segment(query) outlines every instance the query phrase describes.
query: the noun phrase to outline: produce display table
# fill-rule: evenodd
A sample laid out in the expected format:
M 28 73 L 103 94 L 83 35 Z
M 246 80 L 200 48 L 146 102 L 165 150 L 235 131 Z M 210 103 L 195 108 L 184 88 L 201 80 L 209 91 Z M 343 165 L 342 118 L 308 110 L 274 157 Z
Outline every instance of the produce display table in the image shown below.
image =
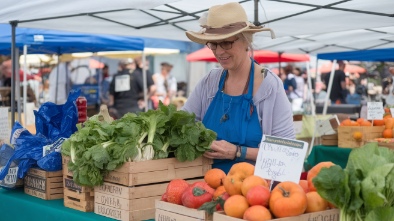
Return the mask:
M 320 162 L 329 161 L 333 162 L 335 164 L 339 165 L 343 168 L 345 168 L 347 163 L 348 159 L 350 153 L 353 148 L 340 148 L 336 146 L 329 146 L 317 145 L 319 146 L 314 146 L 310 154 L 307 159 L 306 166 L 305 164 L 305 169 L 308 170 Z
M 0 212 L 1 216 L 0 220 L 5 221 L 54 221 L 52 220 L 61 221 L 113 221 L 113 219 L 98 215 L 92 212 L 86 213 L 71 209 L 63 206 L 63 199 L 55 200 L 44 200 L 28 195 L 23 192 L 23 188 L 12 190 L 0 189 Z

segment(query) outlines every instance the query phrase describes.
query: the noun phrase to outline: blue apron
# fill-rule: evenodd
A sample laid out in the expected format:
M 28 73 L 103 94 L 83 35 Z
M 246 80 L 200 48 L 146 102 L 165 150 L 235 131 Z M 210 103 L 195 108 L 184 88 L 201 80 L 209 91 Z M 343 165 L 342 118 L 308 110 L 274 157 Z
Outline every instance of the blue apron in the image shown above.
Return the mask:
M 257 110 L 253 102 L 254 65 L 253 61 L 252 63 L 250 73 L 250 79 L 248 85 L 248 90 L 247 94 L 236 96 L 231 96 L 226 94 L 222 91 L 227 73 L 227 69 L 223 72 L 220 80 L 218 90 L 209 107 L 202 121 L 205 126 L 217 133 L 217 140 L 225 140 L 233 144 L 242 146 L 258 148 L 258 144 L 260 143 L 262 136 L 262 130 L 258 118 Z M 234 163 L 238 162 L 231 160 L 214 159 L 213 168 L 221 168 L 226 174 Z M 253 161 L 246 161 L 254 164 L 256 163 Z

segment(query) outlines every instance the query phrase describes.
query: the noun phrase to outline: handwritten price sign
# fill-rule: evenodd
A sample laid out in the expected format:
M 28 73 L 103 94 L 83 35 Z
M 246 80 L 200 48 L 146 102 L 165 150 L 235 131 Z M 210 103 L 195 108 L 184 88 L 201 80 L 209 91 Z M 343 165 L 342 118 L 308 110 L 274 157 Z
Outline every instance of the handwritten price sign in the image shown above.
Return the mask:
M 272 181 L 290 181 L 298 183 L 300 178 L 308 145 L 306 142 L 302 141 L 294 140 L 271 136 L 264 135 L 261 142 L 255 167 L 255 175 L 259 176 Z
M 383 103 L 381 102 L 367 102 L 367 119 L 370 120 L 379 119 L 383 119 L 384 111 L 383 107 Z

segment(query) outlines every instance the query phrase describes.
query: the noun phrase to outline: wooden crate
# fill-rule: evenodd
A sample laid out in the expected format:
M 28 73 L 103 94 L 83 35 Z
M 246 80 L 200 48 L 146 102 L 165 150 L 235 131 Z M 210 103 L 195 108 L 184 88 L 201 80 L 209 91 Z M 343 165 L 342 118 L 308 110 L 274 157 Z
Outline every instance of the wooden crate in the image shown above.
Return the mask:
M 72 172 L 68 170 L 68 164 L 70 160 L 71 160 L 69 156 L 66 156 L 62 155 L 62 163 L 63 175 L 66 176 L 72 177 L 73 176 Z
M 320 138 L 321 144 L 327 146 L 338 146 L 338 134 L 334 134 L 332 135 L 322 135 Z
M 328 210 L 319 212 L 309 213 L 303 214 L 299 216 L 289 217 L 283 218 L 273 219 L 271 220 L 278 221 L 318 221 L 323 220 L 336 221 L 340 221 L 340 216 L 339 218 L 340 213 L 339 209 L 330 209 Z M 224 214 L 224 212 L 215 212 L 213 216 L 213 221 L 246 221 L 243 219 L 241 219 L 230 217 Z
M 68 162 L 70 161 L 70 157 L 66 156 L 62 156 L 63 171 L 64 189 L 64 206 L 70 208 L 84 212 L 94 212 L 94 189 L 89 187 L 83 186 L 76 184 L 73 179 L 72 172 L 68 170 Z
M 24 179 L 24 192 L 29 195 L 30 195 L 46 200 L 60 199 L 63 198 L 63 171 L 50 172 L 42 170 L 38 168 L 31 168 L 27 173 Z
M 204 211 L 202 211 L 195 209 L 188 208 L 183 206 L 166 202 L 158 200 L 156 200 L 155 205 L 156 210 L 155 215 L 155 220 L 172 220 L 193 221 L 212 221 L 213 216 L 208 214 Z
M 151 184 L 155 183 L 166 182 L 176 178 L 187 179 L 192 178 L 203 177 L 210 168 L 211 170 L 212 160 L 202 157 L 201 157 L 193 161 L 180 162 L 174 158 L 161 159 L 138 162 L 127 162 L 121 167 L 115 170 L 110 172 L 104 179 L 105 181 L 113 183 L 120 184 L 126 186 L 133 186 L 145 184 Z
M 166 191 L 167 186 L 169 182 L 129 187 L 106 182 L 101 186 L 95 188 L 95 213 L 115 219 L 120 220 L 124 220 L 131 221 L 129 220 L 153 219 L 155 216 L 155 201 L 161 199 L 162 194 Z M 192 179 L 186 181 L 193 183 L 198 181 L 202 181 L 204 179 Z
M 367 143 L 367 142 L 376 138 L 382 137 L 382 133 L 385 127 L 383 126 L 339 126 L 338 129 L 338 145 L 339 147 L 348 148 L 355 148 L 360 147 Z M 362 140 L 358 141 L 353 138 L 353 133 L 358 131 L 363 134 Z

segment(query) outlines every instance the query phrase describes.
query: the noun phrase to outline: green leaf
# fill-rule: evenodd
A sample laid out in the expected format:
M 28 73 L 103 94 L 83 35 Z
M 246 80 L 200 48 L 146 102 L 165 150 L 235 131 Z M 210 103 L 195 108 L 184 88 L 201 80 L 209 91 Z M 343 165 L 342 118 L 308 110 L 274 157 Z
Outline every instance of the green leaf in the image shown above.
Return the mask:
M 394 214 L 394 208 L 392 207 L 388 207 L 388 206 L 386 207 L 382 207 L 376 208 L 369 212 L 366 217 L 365 220 L 366 221 L 386 221 L 393 220 Z
M 320 196 L 325 199 L 334 204 L 338 207 L 342 209 L 348 207 L 351 196 L 351 192 L 349 186 L 349 175 L 346 170 L 343 170 L 340 166 L 336 165 L 329 168 L 322 168 L 319 173 L 312 181 L 318 192 Z
M 385 194 L 384 196 L 386 184 L 386 176 L 393 172 L 394 166 L 392 162 L 391 164 L 387 164 L 373 169 L 369 174 L 361 183 L 361 189 L 362 197 L 364 200 L 364 205 L 367 211 L 374 209 L 378 207 L 384 206 L 387 201 Z

